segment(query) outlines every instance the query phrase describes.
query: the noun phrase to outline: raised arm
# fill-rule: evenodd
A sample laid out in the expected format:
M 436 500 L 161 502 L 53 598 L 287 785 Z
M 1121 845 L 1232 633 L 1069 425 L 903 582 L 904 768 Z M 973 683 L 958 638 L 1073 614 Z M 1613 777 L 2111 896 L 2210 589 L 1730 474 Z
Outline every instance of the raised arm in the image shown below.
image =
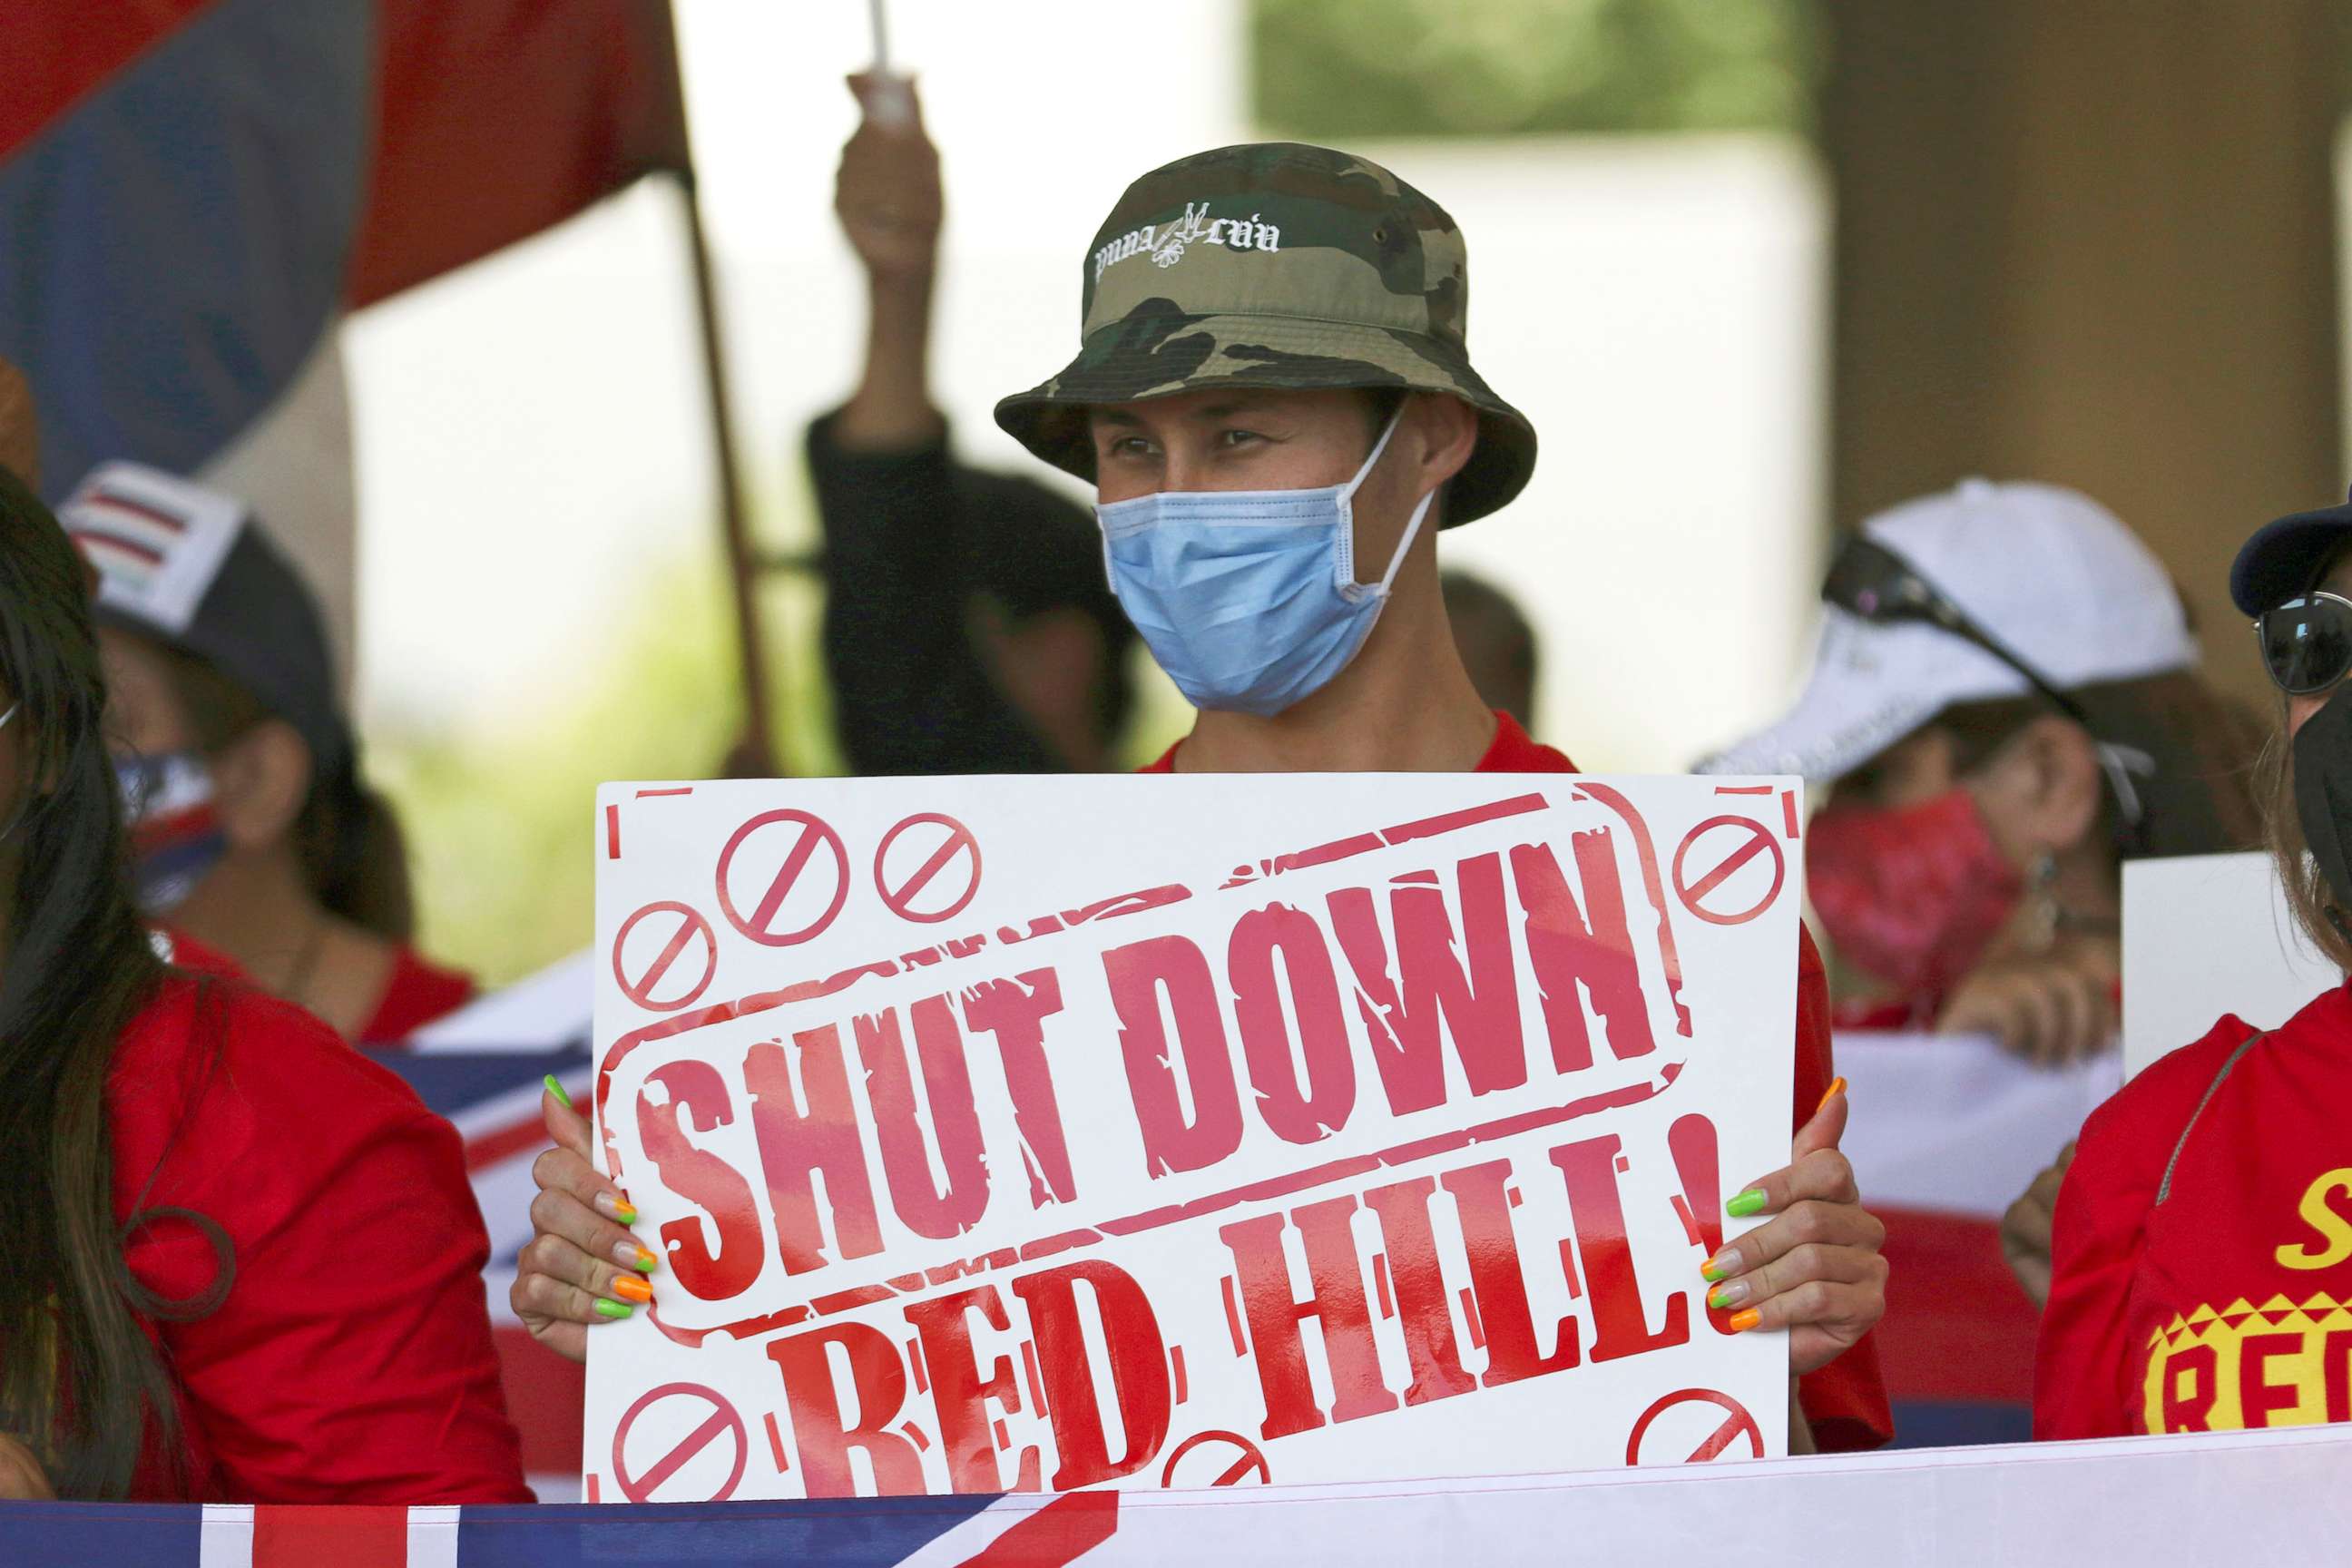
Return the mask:
M 863 76 L 850 78 L 850 87 L 868 114 L 845 148 L 836 182 L 835 212 L 867 279 L 868 330 L 865 369 L 855 393 L 832 423 L 831 436 L 845 452 L 898 452 L 941 440 L 945 426 L 929 395 L 928 371 L 931 305 L 943 206 L 938 155 L 922 125 L 919 100 L 908 89 L 913 115 L 900 123 L 879 123 L 870 111 L 876 83 Z

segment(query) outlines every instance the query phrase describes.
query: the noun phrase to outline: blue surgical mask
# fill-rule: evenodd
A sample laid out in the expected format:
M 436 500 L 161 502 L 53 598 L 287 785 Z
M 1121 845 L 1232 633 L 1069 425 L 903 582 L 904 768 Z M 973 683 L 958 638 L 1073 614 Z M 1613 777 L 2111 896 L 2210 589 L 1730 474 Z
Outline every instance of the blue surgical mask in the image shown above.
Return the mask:
M 117 760 L 116 770 L 132 848 L 135 893 L 142 910 L 152 918 L 178 906 L 226 853 L 227 844 L 215 815 L 214 784 L 209 770 L 198 753 L 184 752 L 143 758 Z
M 1298 490 L 1165 492 L 1097 507 L 1111 589 L 1163 669 L 1195 707 L 1269 716 L 1282 712 L 1324 687 L 1355 658 L 1372 628 L 1435 494 L 1422 497 L 1377 584 L 1356 581 L 1352 497 L 1384 450 L 1402 413 L 1400 407 L 1355 475 L 1341 485 Z

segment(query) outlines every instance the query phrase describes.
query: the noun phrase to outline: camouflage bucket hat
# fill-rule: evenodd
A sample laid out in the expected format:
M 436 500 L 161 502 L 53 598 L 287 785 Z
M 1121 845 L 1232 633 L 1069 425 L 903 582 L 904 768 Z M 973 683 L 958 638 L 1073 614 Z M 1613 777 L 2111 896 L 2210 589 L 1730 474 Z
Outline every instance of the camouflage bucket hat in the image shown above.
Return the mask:
M 1400 388 L 1453 395 L 1478 412 L 1479 441 L 1467 465 L 1449 486 L 1444 517 L 1448 526 L 1491 513 L 1517 495 L 1533 469 L 1537 443 L 1531 425 L 1472 369 L 1465 346 L 1466 253 L 1462 233 L 1441 206 L 1384 169 L 1345 153 L 1290 142 L 1238 145 L 1193 155 L 1149 173 L 1129 185 L 1097 233 L 1084 265 L 1082 343 L 1076 359 L 1040 387 L 1003 399 L 994 410 L 998 424 L 1044 460 L 1092 481 L 1095 457 L 1083 416 L 1087 407 L 1220 387 L 1292 389 Z

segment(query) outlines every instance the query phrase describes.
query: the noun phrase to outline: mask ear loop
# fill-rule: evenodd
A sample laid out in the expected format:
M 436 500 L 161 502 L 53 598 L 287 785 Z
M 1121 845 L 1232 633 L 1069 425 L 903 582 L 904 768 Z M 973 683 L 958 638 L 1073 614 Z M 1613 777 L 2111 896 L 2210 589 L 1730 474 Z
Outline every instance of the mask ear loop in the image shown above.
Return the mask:
M 1343 596 L 1355 603 L 1368 597 L 1385 598 L 1436 496 L 1433 489 L 1419 500 L 1378 584 L 1363 584 L 1355 580 L 1353 548 L 1353 497 L 1381 457 L 1402 419 L 1405 405 L 1402 402 L 1391 417 L 1367 459 L 1340 492 L 1348 526 L 1340 559 L 1339 588 Z
M 1354 494 L 1379 459 L 1402 420 L 1404 405 L 1401 402 L 1386 424 L 1367 458 L 1354 475 L 1341 489 L 1340 499 L 1351 502 Z
M 2106 742 L 2098 742 L 2095 748 L 2099 762 L 2116 795 L 2126 826 L 2137 829 L 2142 822 L 2145 811 L 2137 789 L 2132 781 L 2135 774 L 2151 778 L 2158 769 L 2154 756 L 2139 749 Z
M 1433 489 L 1422 497 L 1414 510 L 1387 567 L 1377 585 L 1367 588 L 1366 592 L 1385 598 L 1437 494 Z

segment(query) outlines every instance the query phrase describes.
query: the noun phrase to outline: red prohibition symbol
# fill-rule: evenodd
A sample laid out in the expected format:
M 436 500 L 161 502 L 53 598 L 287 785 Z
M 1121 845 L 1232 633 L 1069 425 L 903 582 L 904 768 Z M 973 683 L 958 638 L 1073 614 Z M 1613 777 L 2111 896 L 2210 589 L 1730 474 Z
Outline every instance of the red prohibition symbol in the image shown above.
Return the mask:
M 653 1011 L 671 1011 L 689 1005 L 702 995 L 716 976 L 719 943 L 707 919 L 687 904 L 669 900 L 650 904 L 627 918 L 617 933 L 612 953 L 614 975 L 623 993 L 636 1005 Z M 664 997 L 657 993 L 684 953 L 698 939 L 704 951 L 701 978 L 676 994 Z M 643 928 L 643 933 L 632 950 L 632 940 Z
M 1234 1432 L 1212 1430 L 1199 1433 L 1184 1441 L 1171 1453 L 1163 1469 L 1161 1485 L 1164 1489 L 1176 1484 L 1173 1479 L 1178 1464 L 1196 1450 L 1202 1450 L 1209 1461 L 1224 1461 L 1222 1469 L 1208 1462 L 1193 1466 L 1184 1486 L 1197 1489 L 1205 1478 L 1207 1486 L 1217 1488 L 1235 1486 L 1254 1474 L 1260 1484 L 1270 1483 L 1270 1467 L 1262 1450 L 1248 1438 Z
M 805 812 L 787 808 L 761 813 L 739 827 L 723 847 L 717 866 L 717 896 L 722 914 L 740 933 L 762 945 L 784 948 L 804 942 L 824 931 L 840 913 L 849 891 L 849 862 L 842 840 L 830 826 Z M 796 910 L 804 911 L 824 899 L 822 911 L 795 927 L 779 929 L 778 923 L 789 899 Z M 820 848 L 830 852 L 830 898 L 824 892 L 828 868 L 811 864 Z M 735 896 L 739 889 L 747 896 L 741 904 Z
M 625 1495 L 632 1502 L 721 1501 L 729 1498 L 742 1479 L 751 1447 L 743 1421 L 729 1402 L 713 1390 L 688 1382 L 662 1384 L 648 1391 L 629 1406 L 616 1426 L 612 1452 L 613 1472 Z M 649 1406 L 670 1400 L 685 1401 L 694 1406 L 708 1406 L 710 1412 L 697 1426 L 642 1472 L 632 1476 L 625 1461 L 625 1447 L 633 1426 Z M 656 1496 L 656 1490 L 724 1434 L 734 1443 L 733 1465 L 724 1480 L 709 1497 Z
M 982 852 L 971 830 L 956 819 L 935 812 L 910 816 L 889 830 L 877 847 L 873 868 L 877 889 L 886 905 L 906 921 L 930 924 L 949 919 L 962 911 L 977 894 L 982 872 Z M 968 868 L 960 886 L 952 877 L 934 889 L 951 863 L 967 858 Z
M 1673 858 L 1672 879 L 1676 895 L 1686 910 L 1699 920 L 1720 926 L 1735 926 L 1753 921 L 1774 904 L 1786 882 L 1787 866 L 1784 851 L 1771 828 L 1749 817 L 1724 815 L 1698 824 L 1684 839 Z M 1769 891 L 1750 907 L 1729 909 L 1710 906 L 1706 900 L 1759 854 L 1770 853 L 1774 870 Z M 1690 879 L 1692 852 L 1703 837 L 1707 839 L 1706 852 L 1698 858 L 1705 869 L 1695 880 Z
M 1746 1437 L 1753 1458 L 1764 1457 L 1764 1441 L 1755 1418 L 1738 1401 L 1716 1390 L 1686 1389 L 1664 1395 L 1649 1406 L 1638 1419 L 1630 1436 L 1626 1452 L 1626 1465 L 1634 1466 L 1643 1463 L 1643 1442 L 1656 1419 L 1666 1411 L 1685 1405 L 1712 1405 L 1727 1413 L 1681 1463 L 1710 1462 L 1723 1454 L 1738 1438 Z M 1665 1455 L 1653 1456 L 1653 1462 L 1664 1461 Z

